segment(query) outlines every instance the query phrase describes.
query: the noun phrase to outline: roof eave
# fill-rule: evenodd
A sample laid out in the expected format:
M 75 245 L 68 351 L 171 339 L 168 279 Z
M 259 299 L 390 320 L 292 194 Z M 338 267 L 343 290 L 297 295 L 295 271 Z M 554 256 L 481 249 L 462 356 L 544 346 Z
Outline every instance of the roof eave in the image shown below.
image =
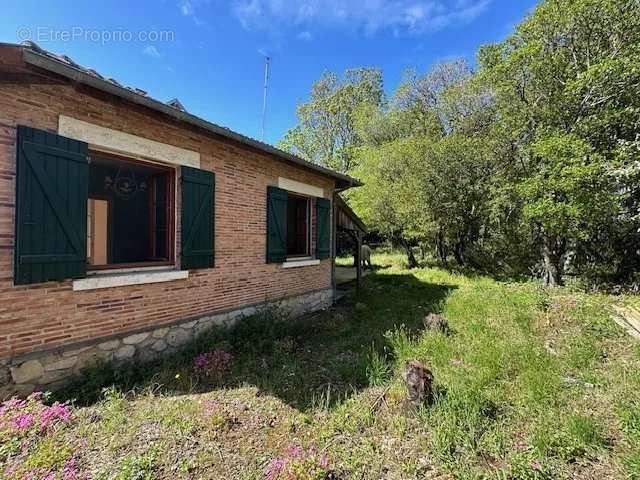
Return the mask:
M 105 80 L 91 75 L 73 67 L 62 63 L 27 48 L 23 48 L 23 58 L 25 63 L 34 67 L 40 68 L 61 76 L 78 83 L 86 85 L 164 114 L 175 119 L 203 129 L 225 138 L 261 151 L 311 170 L 318 172 L 334 179 L 339 188 L 347 188 L 361 186 L 361 182 L 349 176 L 309 162 L 301 158 L 283 151 L 272 146 L 255 140 L 214 124 L 192 114 L 178 110 L 152 98 L 143 96 Z

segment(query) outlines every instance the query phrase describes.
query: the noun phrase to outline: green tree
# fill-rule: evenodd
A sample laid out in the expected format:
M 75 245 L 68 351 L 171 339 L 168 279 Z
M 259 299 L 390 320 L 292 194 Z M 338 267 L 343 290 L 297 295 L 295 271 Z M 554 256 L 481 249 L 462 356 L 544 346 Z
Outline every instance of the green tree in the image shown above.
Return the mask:
M 327 166 L 343 173 L 350 172 L 355 166 L 355 149 L 363 143 L 355 126 L 359 110 L 370 107 L 379 108 L 384 102 L 382 75 L 381 70 L 370 68 L 357 68 L 346 71 L 342 80 L 333 72 L 325 72 L 320 79 L 313 84 L 309 100 L 297 107 L 298 125 L 287 132 L 279 146 L 312 162 Z
M 484 136 L 493 116 L 489 94 L 484 86 L 472 82 L 471 71 L 462 60 L 436 65 L 422 77 L 411 73 L 395 94 L 388 109 L 370 108 L 362 111 L 356 124 L 365 146 L 359 149 L 359 168 L 354 172 L 364 180 L 366 186 L 351 194 L 356 210 L 384 233 L 393 238 L 407 250 L 409 265 L 416 263 L 409 246 L 417 242 L 434 248 L 438 258 L 445 263 L 451 254 L 461 264 L 467 264 L 467 250 L 476 243 L 483 233 L 486 217 L 491 166 Z
M 358 166 L 353 173 L 363 181 L 364 185 L 350 192 L 349 199 L 354 208 L 368 225 L 374 226 L 379 232 L 402 246 L 406 252 L 409 268 L 417 267 L 417 261 L 410 246 L 420 239 L 427 229 L 424 223 L 429 221 L 423 208 L 424 202 L 421 196 L 425 191 L 421 188 L 422 177 L 420 176 L 425 147 L 421 142 L 412 138 L 402 138 L 380 145 L 361 147 L 358 151 Z
M 539 245 L 546 280 L 549 285 L 560 285 L 566 257 L 570 250 L 578 251 L 602 234 L 603 229 L 615 232 L 616 219 L 624 204 L 634 203 L 638 190 L 627 183 L 635 175 L 631 172 L 624 181 L 619 172 L 632 170 L 637 163 L 639 112 L 638 82 L 639 76 L 640 2 L 625 0 L 547 0 L 539 5 L 505 42 L 484 48 L 481 53 L 482 77 L 493 90 L 500 120 L 498 132 L 510 143 L 507 157 L 499 160 L 502 183 L 515 195 L 525 220 L 530 221 Z

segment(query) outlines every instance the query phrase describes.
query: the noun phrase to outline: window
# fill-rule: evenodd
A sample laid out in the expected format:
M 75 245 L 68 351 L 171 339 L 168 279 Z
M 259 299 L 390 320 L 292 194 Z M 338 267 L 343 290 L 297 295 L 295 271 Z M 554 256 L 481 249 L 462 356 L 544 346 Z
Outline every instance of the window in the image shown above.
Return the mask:
M 89 195 L 87 209 L 87 255 L 89 267 L 95 269 L 144 265 L 169 264 L 173 258 L 173 170 L 163 166 L 99 154 L 91 155 L 89 170 Z
M 311 224 L 310 217 L 310 199 L 307 197 L 300 196 L 289 193 L 287 203 L 287 257 L 310 256 L 310 228 Z
M 175 195 L 177 173 L 179 168 L 181 183 L 180 269 L 187 270 L 213 268 L 215 257 L 214 244 L 215 174 L 211 171 L 185 166 L 176 168 L 90 151 L 87 143 L 29 127 L 19 125 L 17 129 L 16 150 L 16 207 L 13 273 L 14 284 L 18 285 L 86 278 L 88 269 L 128 268 L 155 265 L 174 265 L 176 261 Z M 286 227 L 286 196 L 278 222 Z M 281 251 L 284 259 L 286 248 L 286 235 L 282 234 Z M 182 271 L 179 275 L 169 275 L 170 279 L 187 278 Z M 121 281 L 110 275 L 96 279 Z M 78 284 L 78 290 L 92 288 L 89 281 L 85 286 Z M 102 282 L 105 287 L 117 285 Z

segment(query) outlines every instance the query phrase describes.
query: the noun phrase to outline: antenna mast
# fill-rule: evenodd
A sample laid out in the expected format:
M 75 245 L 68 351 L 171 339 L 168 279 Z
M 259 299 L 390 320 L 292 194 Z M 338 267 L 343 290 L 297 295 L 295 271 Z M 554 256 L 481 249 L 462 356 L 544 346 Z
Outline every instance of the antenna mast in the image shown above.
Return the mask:
M 266 112 L 267 92 L 268 88 L 269 72 L 271 57 L 265 55 L 265 66 L 264 85 L 263 102 L 262 117 L 261 140 L 264 141 L 265 133 Z

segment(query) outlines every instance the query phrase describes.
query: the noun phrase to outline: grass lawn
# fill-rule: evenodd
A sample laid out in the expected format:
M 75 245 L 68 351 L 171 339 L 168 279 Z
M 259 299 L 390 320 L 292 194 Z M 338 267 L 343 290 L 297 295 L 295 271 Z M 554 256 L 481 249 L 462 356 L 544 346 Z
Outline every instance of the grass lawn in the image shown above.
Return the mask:
M 62 415 L 47 428 L 29 425 L 18 428 L 9 417 L 22 409 L 42 418 L 46 409 L 37 397 L 26 405 L 5 407 L 0 413 L 0 469 L 7 478 L 43 478 L 50 471 L 58 478 L 153 479 L 403 479 L 444 478 L 542 479 L 547 478 L 640 479 L 640 347 L 609 319 L 609 304 L 621 299 L 560 289 L 548 292 L 533 282 L 509 283 L 430 268 L 406 270 L 399 255 L 374 255 L 374 264 L 385 267 L 365 278 L 364 287 L 352 298 L 332 310 L 293 323 L 285 321 L 277 311 L 268 311 L 244 321 L 231 331 L 213 331 L 173 357 L 160 362 L 117 369 L 97 368 L 58 396 L 58 400 L 75 399 L 70 420 Z M 434 372 L 437 396 L 433 404 L 411 416 L 402 412 L 402 369 L 407 359 L 418 359 Z M 219 349 L 233 354 L 230 373 L 220 368 L 217 376 L 205 377 L 194 372 L 194 358 L 199 353 Z M 427 312 L 442 312 L 449 321 L 451 334 L 426 333 L 421 322 Z M 277 476 L 279 469 L 296 474 Z

